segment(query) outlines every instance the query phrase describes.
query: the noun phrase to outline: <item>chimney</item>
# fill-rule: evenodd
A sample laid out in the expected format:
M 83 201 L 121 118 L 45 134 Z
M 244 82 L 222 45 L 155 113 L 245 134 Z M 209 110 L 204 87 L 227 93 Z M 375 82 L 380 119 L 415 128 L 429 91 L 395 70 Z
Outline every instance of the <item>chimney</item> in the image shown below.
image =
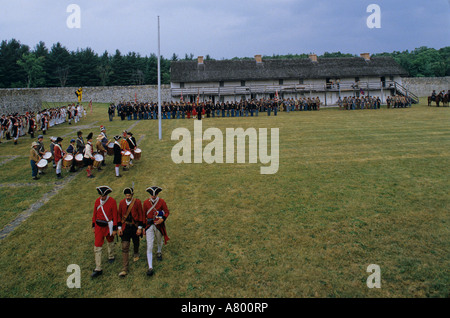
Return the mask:
M 363 53 L 359 55 L 361 56 L 361 57 L 365 59 L 365 61 L 370 61 L 370 53 Z
M 198 64 L 200 65 L 204 64 L 203 60 L 203 56 L 198 56 Z
M 262 55 L 255 55 L 255 60 L 257 64 L 258 64 L 262 63 Z
M 315 54 L 311 54 L 310 53 L 309 58 L 311 61 L 312 62 L 318 62 L 317 57 L 317 55 Z

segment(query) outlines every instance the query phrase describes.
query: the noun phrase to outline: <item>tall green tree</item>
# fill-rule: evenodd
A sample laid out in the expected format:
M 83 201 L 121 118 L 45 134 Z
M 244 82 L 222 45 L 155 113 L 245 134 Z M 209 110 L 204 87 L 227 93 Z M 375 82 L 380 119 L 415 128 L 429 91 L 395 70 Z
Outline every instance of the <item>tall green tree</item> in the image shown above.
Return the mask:
M 22 67 L 26 74 L 26 87 L 29 88 L 33 86 L 37 86 L 42 85 L 45 81 L 44 63 L 45 57 L 42 56 L 38 57 L 33 53 L 24 53 L 21 59 L 18 60 L 17 63 L 20 67 Z
M 12 38 L 10 41 L 3 40 L 0 45 L 0 87 L 11 88 L 20 87 L 24 87 L 26 84 L 26 78 L 27 74 L 23 68 L 17 64 L 17 61 L 22 58 L 23 54 L 30 52 L 30 48 L 26 45 L 21 44 L 20 42 Z
M 97 72 L 100 79 L 100 84 L 103 86 L 108 86 L 109 84 L 109 80 L 113 72 L 111 64 L 111 58 L 106 50 L 99 59 L 99 64 L 97 67 Z
M 71 52 L 71 75 L 69 78 L 69 85 L 77 87 L 80 86 L 100 86 L 100 80 L 97 74 L 97 66 L 99 65 L 99 61 L 98 54 L 88 47 L 89 48 L 78 50 L 75 52 Z
M 68 49 L 58 42 L 52 46 L 46 60 L 45 67 L 47 75 L 47 86 L 52 87 L 62 87 L 66 86 L 72 68 L 71 63 L 71 55 Z

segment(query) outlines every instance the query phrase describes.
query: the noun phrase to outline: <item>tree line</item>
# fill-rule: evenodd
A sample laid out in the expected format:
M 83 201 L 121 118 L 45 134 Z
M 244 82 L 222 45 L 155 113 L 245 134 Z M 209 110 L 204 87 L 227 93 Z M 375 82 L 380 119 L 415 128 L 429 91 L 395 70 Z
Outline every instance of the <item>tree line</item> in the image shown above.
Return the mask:
M 106 51 L 101 54 L 96 53 L 89 47 L 73 51 L 69 50 L 59 42 L 47 48 L 44 42 L 39 42 L 33 49 L 15 39 L 1 41 L 0 47 L 0 88 L 46 87 L 113 86 L 146 85 L 156 85 L 158 81 L 157 76 L 157 55 L 152 53 L 148 56 L 143 56 L 135 52 L 129 52 L 125 54 L 117 50 L 112 54 Z M 409 52 L 410 51 L 374 54 L 374 56 L 391 56 L 414 77 L 435 77 L 450 76 L 450 47 L 445 47 L 437 50 L 433 48 L 421 47 Z M 169 58 L 161 57 L 161 84 L 170 84 L 170 65 L 172 61 L 187 60 L 192 60 L 196 58 L 192 53 L 180 58 L 175 53 Z M 278 59 L 285 58 L 307 58 L 309 54 L 289 54 L 283 55 L 262 56 L 265 58 Z M 338 52 L 325 52 L 321 57 L 350 57 L 356 55 Z M 210 55 L 206 55 L 204 60 L 214 60 Z M 232 59 L 253 59 L 248 57 L 236 57 Z

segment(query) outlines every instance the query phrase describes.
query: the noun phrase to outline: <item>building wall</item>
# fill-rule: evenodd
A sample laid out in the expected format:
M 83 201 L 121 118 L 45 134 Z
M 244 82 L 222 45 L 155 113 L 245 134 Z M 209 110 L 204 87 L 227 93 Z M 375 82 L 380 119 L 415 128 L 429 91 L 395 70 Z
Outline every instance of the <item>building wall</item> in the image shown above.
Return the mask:
M 220 96 L 217 96 L 219 82 L 201 83 L 185 83 L 183 88 L 187 90 L 183 94 L 184 100 L 194 102 L 197 98 L 197 87 L 200 94 L 200 101 L 206 101 L 211 100 L 214 102 L 220 101 L 229 102 L 239 101 L 242 99 L 264 99 L 273 98 L 277 89 L 280 85 L 279 79 L 259 81 L 255 80 L 251 81 L 245 81 L 245 87 L 250 89 L 246 92 L 238 91 L 241 86 L 241 81 L 224 81 Z M 294 99 L 305 97 L 319 97 L 325 105 L 335 105 L 339 97 L 339 91 L 331 91 L 323 92 L 327 81 L 324 79 L 303 79 L 301 85 L 299 79 L 283 80 L 283 86 L 296 85 L 299 87 L 306 86 L 306 90 L 297 89 L 297 92 L 289 92 L 278 90 L 279 98 Z M 386 97 L 392 93 L 387 89 L 383 90 L 379 89 L 367 89 L 368 84 L 374 84 L 381 87 L 381 77 L 359 77 L 359 87 L 363 89 L 365 96 L 369 95 L 379 97 L 384 104 Z M 341 87 L 347 87 L 340 92 L 341 97 L 359 96 L 359 89 L 352 89 L 351 85 L 355 84 L 355 77 L 349 78 L 340 78 Z M 401 83 L 402 79 L 394 76 L 393 80 Z M 228 93 L 224 92 L 226 88 L 236 88 L 238 92 L 234 93 L 234 89 L 228 89 Z M 179 83 L 173 83 L 172 88 L 179 88 Z M 179 96 L 173 96 L 172 101 L 179 101 Z M 189 94 L 187 89 L 193 89 L 194 93 Z M 336 78 L 331 80 L 336 88 Z M 309 90 L 307 85 L 313 85 L 313 89 Z M 215 93 L 211 93 L 207 88 L 212 88 Z M 386 81 L 392 80 L 388 77 Z M 205 92 L 201 91 L 205 88 Z

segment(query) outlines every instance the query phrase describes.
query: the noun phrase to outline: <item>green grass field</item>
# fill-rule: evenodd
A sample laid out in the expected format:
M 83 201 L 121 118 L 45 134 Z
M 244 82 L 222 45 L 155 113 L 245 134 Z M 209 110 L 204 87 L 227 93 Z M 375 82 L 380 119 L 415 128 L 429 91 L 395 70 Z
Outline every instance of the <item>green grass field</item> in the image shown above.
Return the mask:
M 132 130 L 143 152 L 142 159 L 120 178 L 115 178 L 112 157 L 106 157 L 107 168 L 95 174 L 95 179 L 87 179 L 84 169 L 0 242 L 0 297 L 60 298 L 65 297 L 236 298 L 359 297 L 449 297 L 450 275 L 449 182 L 450 136 L 450 108 L 428 107 L 423 103 L 407 109 L 390 109 L 343 111 L 325 108 L 317 112 L 279 113 L 278 117 L 212 118 L 203 120 L 203 130 L 216 126 L 225 134 L 226 128 L 279 128 L 279 171 L 272 175 L 260 175 L 261 164 L 175 164 L 171 158 L 171 149 L 178 141 L 171 141 L 171 132 L 178 127 L 186 127 L 193 133 L 193 120 L 162 120 L 163 140 L 158 140 L 158 121 L 108 121 L 106 104 L 94 104 L 94 111 L 79 123 L 85 136 L 90 132 L 99 133 L 100 125 L 106 125 L 108 137 L 112 137 L 135 124 Z M 164 261 L 155 263 L 155 276 L 147 278 L 146 241 L 141 239 L 141 260 L 130 265 L 130 273 L 124 280 L 118 277 L 121 267 L 120 239 L 116 246 L 116 263 L 108 264 L 104 253 L 104 274 L 94 281 L 90 277 L 94 261 L 91 221 L 97 186 L 109 184 L 117 201 L 123 198 L 122 190 L 135 182 L 135 196 L 143 200 L 149 196 L 144 189 L 155 184 L 164 189 L 160 196 L 166 200 L 171 213 L 166 223 L 170 241 L 163 247 Z M 1 229 L 53 188 L 61 186 L 70 174 L 63 171 L 64 180 L 58 182 L 52 168 L 39 181 L 32 181 L 28 157 L 31 139 L 23 136 L 16 147 L 11 141 L 0 145 L 0 162 L 12 156 L 19 157 L 0 165 Z M 46 137 L 65 135 L 63 146 L 67 148 L 69 139 L 76 136 L 77 127 L 66 124 L 50 129 Z M 366 284 L 369 264 L 379 264 L 381 273 L 381 288 L 368 288 Z M 70 274 L 66 270 L 71 263 L 81 267 L 81 288 L 68 288 L 66 281 Z

